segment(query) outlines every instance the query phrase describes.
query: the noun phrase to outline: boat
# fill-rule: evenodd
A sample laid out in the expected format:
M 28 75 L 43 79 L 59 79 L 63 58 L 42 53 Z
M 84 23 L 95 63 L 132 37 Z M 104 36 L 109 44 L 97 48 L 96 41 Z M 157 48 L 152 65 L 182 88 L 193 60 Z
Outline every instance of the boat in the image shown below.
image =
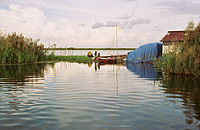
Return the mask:
M 102 56 L 98 59 L 100 63 L 105 64 L 114 64 L 123 63 L 125 58 L 126 58 L 126 55 L 121 55 L 117 54 L 119 55 L 104 56 Z M 117 29 L 117 25 L 116 27 L 116 37 L 115 35 L 116 39 L 116 53 L 119 53 L 117 52 L 118 44 Z
M 112 55 L 110 56 L 101 56 L 100 60 L 99 58 L 100 63 L 107 64 L 113 64 L 124 63 L 125 59 L 126 59 L 126 55 Z
M 100 63 L 109 64 L 116 64 L 117 62 L 117 60 L 114 56 L 113 58 L 111 57 L 107 58 L 100 58 L 99 61 Z

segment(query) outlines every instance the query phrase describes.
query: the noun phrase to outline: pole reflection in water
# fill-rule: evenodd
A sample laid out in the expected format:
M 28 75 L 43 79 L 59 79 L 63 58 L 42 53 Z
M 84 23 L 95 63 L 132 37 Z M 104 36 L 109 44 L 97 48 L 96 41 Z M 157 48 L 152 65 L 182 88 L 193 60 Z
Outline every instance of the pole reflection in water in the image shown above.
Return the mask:
M 113 74 L 113 78 L 112 81 L 114 78 L 114 82 L 113 83 L 116 87 L 116 93 L 118 96 L 119 83 L 118 74 L 120 70 L 120 67 L 125 65 L 123 64 L 109 64 L 95 63 L 95 67 L 94 67 L 96 72 L 98 69 L 100 71 L 101 66 L 107 66 L 108 68 L 108 72 L 112 73 Z

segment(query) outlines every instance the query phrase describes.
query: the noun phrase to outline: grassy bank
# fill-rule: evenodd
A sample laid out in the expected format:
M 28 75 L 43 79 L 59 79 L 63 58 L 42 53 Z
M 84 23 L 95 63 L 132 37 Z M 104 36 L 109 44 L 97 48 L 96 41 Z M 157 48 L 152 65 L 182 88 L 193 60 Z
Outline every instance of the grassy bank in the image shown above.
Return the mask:
M 184 36 L 184 40 L 180 47 L 179 53 L 175 53 L 175 52 L 164 55 L 163 56 L 162 58 L 155 63 L 159 69 L 160 69 L 164 72 L 169 73 L 179 74 L 190 75 L 194 75 L 198 77 L 200 77 L 200 24 L 199 24 L 195 27 L 193 22 L 190 22 L 186 30 L 185 29 L 186 35 Z
M 85 56 L 54 56 L 54 60 L 57 61 L 65 61 L 69 62 L 84 63 L 88 63 L 97 62 L 99 61 L 93 60 L 92 59 L 92 58 Z

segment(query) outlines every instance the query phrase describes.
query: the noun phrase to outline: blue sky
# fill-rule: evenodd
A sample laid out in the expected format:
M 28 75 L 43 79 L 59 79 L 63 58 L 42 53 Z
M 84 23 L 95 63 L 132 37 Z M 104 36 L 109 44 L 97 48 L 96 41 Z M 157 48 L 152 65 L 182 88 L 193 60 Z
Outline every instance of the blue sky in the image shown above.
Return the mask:
M 115 33 L 115 26 L 118 26 L 119 47 L 137 47 L 140 45 L 152 42 L 158 42 L 166 34 L 168 30 L 184 30 L 186 27 L 189 20 L 193 19 L 197 25 L 200 19 L 200 2 L 197 0 L 154 0 L 150 1 L 144 0 L 75 0 L 36 0 L 32 1 L 24 0 L 0 0 L 0 29 L 2 33 L 10 33 L 14 32 L 21 33 L 26 36 L 35 39 L 40 39 L 41 44 L 42 42 L 47 48 L 50 42 L 52 44 L 57 44 L 57 47 L 67 47 L 71 46 L 78 47 L 111 47 Z

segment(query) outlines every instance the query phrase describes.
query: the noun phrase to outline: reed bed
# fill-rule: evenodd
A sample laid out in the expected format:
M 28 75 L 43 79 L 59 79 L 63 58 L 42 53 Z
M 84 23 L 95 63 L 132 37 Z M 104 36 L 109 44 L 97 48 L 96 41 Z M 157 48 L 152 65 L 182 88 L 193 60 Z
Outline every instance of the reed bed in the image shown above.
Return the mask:
M 15 33 L 11 33 L 13 34 L 1 35 L 0 38 L 0 52 L 1 50 L 0 57 L 0 64 L 17 64 L 26 63 L 30 63 L 47 60 L 52 57 L 45 55 L 44 46 L 43 44 L 38 45 L 39 40 L 37 40 L 33 41 L 32 38 L 27 38 L 22 35 L 23 34 L 18 35 Z
M 175 52 L 163 55 L 161 59 L 155 62 L 156 66 L 164 72 L 169 73 L 179 74 L 190 75 L 194 75 L 198 77 L 200 77 L 200 22 L 195 28 L 193 20 L 190 22 L 189 22 L 188 26 L 185 31 L 186 33 L 185 37 L 184 35 L 184 40 L 182 45 L 180 47 L 179 53 Z

